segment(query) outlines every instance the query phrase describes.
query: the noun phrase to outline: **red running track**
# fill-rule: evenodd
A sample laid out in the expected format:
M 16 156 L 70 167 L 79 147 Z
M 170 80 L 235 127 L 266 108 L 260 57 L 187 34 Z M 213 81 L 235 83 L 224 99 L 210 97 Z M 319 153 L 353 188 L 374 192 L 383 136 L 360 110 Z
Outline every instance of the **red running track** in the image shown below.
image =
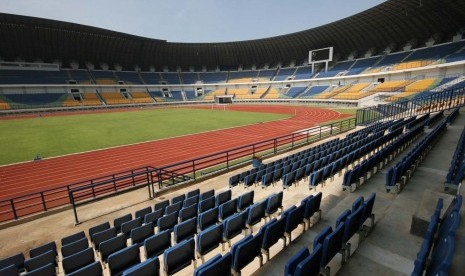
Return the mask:
M 159 167 L 178 162 L 193 159 L 232 148 L 254 143 L 287 134 L 314 126 L 320 123 L 350 116 L 326 109 L 305 107 L 248 105 L 228 105 L 228 110 L 278 113 L 296 115 L 291 118 L 282 120 L 196 134 L 100 150 L 46 159 L 40 161 L 17 164 L 0 167 L 0 200 L 21 196 L 82 181 L 136 168 L 147 166 Z

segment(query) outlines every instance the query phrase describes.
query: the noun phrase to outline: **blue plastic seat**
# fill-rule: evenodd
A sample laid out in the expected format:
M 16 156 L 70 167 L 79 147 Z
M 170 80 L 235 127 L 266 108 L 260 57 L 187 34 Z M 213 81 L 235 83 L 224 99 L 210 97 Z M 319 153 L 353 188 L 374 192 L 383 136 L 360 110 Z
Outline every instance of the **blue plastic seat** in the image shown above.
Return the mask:
M 296 269 L 299 263 L 300 263 L 308 257 L 310 256 L 310 253 L 307 247 L 303 247 L 290 258 L 286 263 L 284 269 L 284 275 L 288 276 L 289 275 L 294 275 Z
M 164 270 L 166 275 L 172 275 L 177 272 L 190 265 L 193 261 L 196 267 L 195 252 L 195 244 L 194 239 L 190 239 L 182 242 L 171 247 L 164 251 Z
M 149 275 L 158 276 L 160 271 L 160 264 L 159 259 L 155 257 L 155 258 L 148 259 L 143 262 L 142 262 L 127 269 L 121 274 L 124 276 L 144 276 Z
M 120 275 L 127 269 L 131 267 L 140 263 L 139 246 L 137 245 L 133 245 L 128 247 L 114 253 L 108 256 L 108 268 L 111 276 L 115 276 Z
M 90 247 L 82 251 L 66 257 L 62 260 L 63 269 L 66 275 L 88 265 L 94 262 L 95 261 L 94 256 L 94 251 Z
M 165 250 L 171 246 L 171 231 L 169 230 L 165 230 L 149 238 L 144 241 L 144 245 L 145 255 L 147 259 L 155 257 L 161 255 Z
M 194 276 L 210 276 L 221 275 L 226 274 L 224 275 L 229 275 L 228 271 L 230 271 L 232 263 L 232 256 L 230 252 L 228 252 L 223 256 L 222 257 L 219 253 L 200 266 L 194 271 Z
M 204 230 L 197 235 L 196 242 L 196 250 L 197 254 L 201 259 L 204 263 L 204 255 L 210 252 L 216 248 L 221 244 L 223 245 L 223 249 L 224 251 L 223 236 L 223 228 L 222 223 L 218 225 L 214 225 Z
M 127 246 L 126 241 L 127 241 L 124 235 L 119 235 L 115 237 L 101 243 L 100 243 L 99 247 L 100 257 L 102 262 L 107 262 L 107 259 L 109 255 L 123 249 Z
M 310 256 L 307 257 L 300 262 L 298 263 L 297 267 L 296 267 L 293 275 L 296 276 L 318 276 L 320 273 L 320 266 L 322 255 L 323 250 L 322 249 L 322 245 L 318 244 L 313 250 Z
M 197 220 L 194 216 L 194 218 L 189 219 L 182 222 L 174 226 L 174 240 L 177 244 L 178 243 L 184 240 L 192 238 L 196 234 L 197 230 Z

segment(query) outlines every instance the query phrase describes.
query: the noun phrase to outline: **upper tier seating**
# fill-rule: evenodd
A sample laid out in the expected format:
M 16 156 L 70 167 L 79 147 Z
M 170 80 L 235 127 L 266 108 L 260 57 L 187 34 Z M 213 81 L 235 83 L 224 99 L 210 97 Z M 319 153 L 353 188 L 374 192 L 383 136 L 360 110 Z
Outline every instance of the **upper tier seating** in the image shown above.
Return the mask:
M 179 84 L 181 83 L 180 80 L 179 74 L 176 72 L 166 72 L 162 73 L 161 74 L 162 80 L 166 82 L 168 85 Z
M 198 82 L 199 80 L 199 75 L 198 73 L 188 72 L 183 72 L 182 74 L 181 72 L 182 83 L 185 84 L 194 84 Z
M 277 73 L 273 80 L 274 81 L 283 81 L 288 79 L 288 78 L 293 76 L 296 70 L 297 69 L 293 67 L 291 68 L 279 68 Z
M 356 75 L 361 73 L 368 68 L 369 68 L 375 65 L 380 59 L 379 55 L 375 57 L 373 57 L 362 59 L 356 60 L 355 64 L 350 68 L 346 75 Z
M 117 83 L 116 77 L 113 71 L 101 70 L 91 70 L 90 72 L 94 79 L 97 84 L 108 85 L 112 85 Z
M 69 79 L 70 79 L 66 71 L 62 70 L 58 71 L 50 71 L 28 70 L 0 70 L 0 84 L 66 84 Z
M 162 79 L 159 73 L 157 72 L 141 72 L 140 75 L 143 80 L 146 84 L 153 85 L 160 85 Z
M 265 70 L 260 70 L 258 74 L 258 80 L 261 81 L 270 81 L 276 73 L 278 71 L 275 69 L 263 69 Z
M 73 80 L 77 81 L 78 84 L 91 84 L 92 82 L 90 75 L 88 70 L 78 70 L 70 69 L 68 70 L 67 70 L 71 80 Z
M 204 73 L 199 73 L 199 79 L 204 82 L 203 83 L 207 84 L 214 83 L 225 83 L 227 79 L 228 75 L 228 72 L 202 72 Z
M 258 71 L 254 70 L 250 71 L 231 71 L 229 75 L 229 78 L 228 83 L 234 83 L 251 82 L 258 77 Z
M 311 78 L 313 74 L 312 71 L 312 67 L 310 66 L 305 66 L 297 68 L 297 69 L 294 75 L 295 75 L 295 80 L 308 79 L 310 79 Z
M 117 70 L 115 73 L 118 79 L 125 82 L 125 84 L 143 84 L 143 83 L 137 72 L 133 71 L 123 71 L 119 72 Z

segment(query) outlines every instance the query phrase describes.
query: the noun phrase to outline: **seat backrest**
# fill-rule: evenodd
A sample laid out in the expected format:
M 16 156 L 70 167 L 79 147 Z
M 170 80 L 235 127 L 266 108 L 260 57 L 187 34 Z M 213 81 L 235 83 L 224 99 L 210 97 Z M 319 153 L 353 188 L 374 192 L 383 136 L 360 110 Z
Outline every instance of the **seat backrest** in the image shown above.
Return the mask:
M 314 248 L 319 244 L 323 245 L 325 237 L 332 233 L 332 228 L 331 226 L 327 226 L 322 230 L 320 231 L 314 239 L 313 244 L 313 248 Z
M 179 218 L 180 222 L 182 222 L 192 218 L 197 217 L 198 213 L 198 205 L 197 203 L 190 206 L 183 208 L 179 211 Z
M 39 268 L 50 263 L 54 264 L 55 267 L 57 265 L 56 260 L 56 253 L 52 250 L 51 250 L 39 255 L 38 255 L 29 259 L 25 260 L 24 265 L 25 268 L 28 272 Z
M 197 225 L 199 230 L 203 230 L 214 224 L 218 222 L 218 217 L 219 209 L 220 208 L 216 207 L 212 209 L 211 209 L 200 214 L 199 213 L 198 221 L 198 225 Z
M 165 230 L 149 238 L 144 241 L 144 248 L 146 256 L 146 258 L 151 258 L 159 255 L 163 253 L 165 250 L 171 246 L 171 231 L 169 230 Z
M 0 260 L 0 269 L 2 269 L 11 266 L 9 265 L 14 265 L 20 270 L 24 267 L 24 263 L 25 259 L 24 254 L 21 252 L 6 258 Z
M 306 257 L 305 259 L 298 263 L 297 267 L 296 267 L 293 275 L 298 276 L 318 276 L 320 271 L 320 266 L 322 255 L 322 246 L 323 245 L 319 244 L 313 250 L 313 251 L 310 256 Z
M 91 227 L 88 231 L 90 240 L 93 242 L 93 235 L 96 233 L 106 230 L 110 228 L 110 226 L 109 222 L 107 222 Z
M 46 265 L 34 270 L 22 275 L 29 276 L 39 276 L 52 275 L 56 275 L 56 268 L 54 264 L 52 263 L 50 263 Z M 1 272 L 0 270 L 0 275 L 5 276 L 10 276 L 7 274 L 3 274 L 2 270 Z M 17 271 L 16 274 L 11 274 L 12 276 L 15 275 L 19 275 L 19 273 Z
M 131 230 L 130 237 L 133 245 L 134 244 L 139 244 L 139 246 L 141 246 L 145 239 L 149 238 L 149 237 L 154 235 L 154 227 L 152 223 L 150 223 L 145 225 L 135 228 Z
M 344 223 L 340 223 L 335 229 L 334 231 L 325 237 L 323 244 L 323 253 L 321 265 L 322 267 L 326 267 L 326 266 L 333 257 L 341 250 L 342 246 L 343 235 L 345 226 Z
M 350 214 L 347 218 L 345 222 L 345 226 L 343 240 L 344 243 L 348 242 L 351 237 L 360 229 L 361 224 L 360 224 L 364 209 L 364 206 L 359 206 L 359 208 Z
M 195 243 L 193 238 L 191 238 L 173 246 L 168 249 L 164 252 L 164 270 L 166 275 L 171 275 L 177 272 L 190 265 L 195 258 Z
M 69 274 L 66 275 L 68 276 L 102 276 L 103 274 L 101 263 L 97 261 L 94 262 L 73 272 Z
M 366 220 L 366 219 L 370 217 L 372 213 L 375 200 L 376 196 L 376 193 L 372 193 L 365 201 L 364 203 L 365 207 L 364 209 L 364 213 L 362 217 L 362 222 L 360 223 L 364 223 Z
M 268 223 L 262 227 L 264 235 L 263 239 L 262 248 L 264 249 L 268 249 L 281 239 L 284 235 L 286 219 L 284 218 L 280 218 L 279 220 L 275 219 L 272 220 Z
M 250 191 L 250 192 L 243 194 L 238 198 L 238 201 L 237 206 L 238 210 L 243 210 L 249 206 L 253 204 L 254 198 L 254 191 Z
M 219 206 L 219 218 L 222 220 L 224 220 L 235 213 L 236 213 L 237 209 L 237 199 L 233 199 L 224 203 Z
M 216 190 L 213 189 L 209 190 L 200 194 L 199 201 L 202 201 L 211 197 L 214 197 L 215 193 L 215 191 Z
M 455 244 L 453 236 L 446 236 L 440 240 L 438 245 L 434 249 L 431 255 L 431 259 L 426 271 L 426 275 L 441 275 L 440 272 L 443 272 L 446 276 L 452 262 L 454 254 Z
M 303 247 L 293 255 L 286 263 L 284 269 L 284 274 L 282 275 L 294 275 L 295 270 L 299 263 L 311 255 L 307 247 Z
M 153 207 L 149 206 L 148 207 L 138 210 L 135 212 L 135 216 L 133 217 L 138 218 L 144 219 L 145 215 L 150 213 L 152 212 L 152 208 Z
M 121 273 L 125 270 L 139 263 L 140 263 L 139 246 L 137 245 L 133 245 L 111 254 L 108 258 L 108 266 L 110 275 L 116 275 Z
M 364 200 L 363 196 L 358 196 L 360 197 L 356 197 L 358 198 L 353 202 L 351 211 L 353 212 L 359 208 L 364 202 Z
M 298 225 L 302 223 L 304 218 L 305 208 L 306 206 L 301 204 L 296 208 L 295 209 L 290 211 L 286 218 L 285 232 L 287 233 L 291 233 L 294 229 L 296 229 Z
M 130 235 L 132 230 L 142 225 L 142 219 L 139 217 L 135 219 L 124 223 L 121 226 L 121 231 L 128 239 Z
M 199 208 L 198 212 L 201 213 L 213 208 L 216 206 L 216 200 L 214 197 L 210 197 L 200 201 L 198 206 Z
M 171 199 L 171 205 L 181 202 L 182 203 L 185 199 L 185 194 L 181 194 L 183 195 L 176 196 Z
M 161 210 L 163 210 L 164 213 L 165 208 L 170 205 L 169 200 L 165 200 L 160 202 L 159 202 L 154 205 L 154 211 Z
M 144 224 L 153 223 L 153 225 L 157 225 L 157 223 L 158 219 L 162 217 L 164 213 L 164 211 L 163 209 L 159 209 L 157 210 L 145 215 L 144 218 Z
M 196 241 L 197 251 L 200 255 L 204 255 L 216 248 L 217 248 L 222 241 L 223 233 L 223 228 L 222 224 L 217 224 L 219 225 L 214 225 L 200 232 L 197 236 Z
M 185 208 L 198 203 L 199 201 L 199 196 L 197 195 L 190 197 L 184 200 L 183 205 L 184 209 Z
M 177 244 L 178 243 L 186 239 L 188 239 L 194 236 L 196 232 L 197 228 L 197 218 L 194 217 L 180 223 L 174 226 L 174 240 Z
M 232 193 L 229 189 L 216 195 L 216 206 L 219 206 L 224 203 L 230 200 L 231 200 Z
M 118 234 L 119 233 L 121 232 L 121 225 L 124 223 L 132 220 L 132 214 L 126 214 L 126 215 L 119 217 L 115 219 L 114 218 L 113 225 L 116 230 Z
M 246 220 L 246 216 L 247 216 L 246 212 L 241 212 L 243 213 L 236 214 L 223 221 L 223 227 L 224 233 L 223 235 L 225 239 L 231 239 L 241 233 L 244 228 L 245 228 Z
M 258 256 L 261 254 L 261 246 L 263 239 L 263 232 L 259 231 L 256 235 L 240 244 L 233 252 L 233 258 L 232 267 L 237 273 L 251 262 Z
M 97 233 L 96 232 L 93 236 L 93 241 L 96 249 L 98 249 L 101 242 L 111 239 L 111 238 L 116 237 L 117 234 L 116 229 L 117 228 L 113 227 Z
M 68 244 L 81 240 L 83 238 L 85 238 L 85 234 L 84 231 L 80 231 L 80 232 L 75 233 L 71 235 L 64 237 L 61 240 L 61 245 L 62 247 Z
M 306 201 L 306 204 L 304 218 L 309 219 L 318 211 L 320 210 L 320 208 L 322 195 L 321 191 L 314 196 L 310 198 Z
M 254 225 L 260 222 L 263 217 L 265 216 L 265 208 L 267 203 L 266 199 L 262 201 L 248 207 L 247 212 L 247 224 L 250 225 Z
M 348 209 L 347 209 L 340 214 L 339 215 L 336 219 L 336 227 L 341 223 L 345 222 L 347 218 L 351 213 L 352 212 Z
M 70 255 L 74 254 L 83 250 L 89 247 L 88 241 L 85 237 L 77 241 L 73 242 L 61 247 L 61 252 L 63 257 L 66 257 Z
M 186 193 L 186 198 L 190 198 L 195 196 L 199 196 L 200 194 L 200 189 L 194 189 L 196 190 L 192 190 Z
M 232 262 L 232 256 L 230 252 L 228 252 L 223 256 L 222 257 L 219 253 L 206 262 L 197 268 L 194 272 L 194 276 L 205 276 L 218 275 L 222 275 L 226 273 L 228 275 L 227 271 L 230 271 Z
M 63 269 L 66 275 L 67 274 L 73 272 L 81 268 L 94 262 L 95 261 L 94 257 L 94 253 L 93 249 L 89 247 L 89 248 L 77 253 L 64 258 L 63 259 L 62 261 Z
M 165 207 L 165 214 L 168 215 L 172 213 L 176 212 L 182 209 L 183 205 L 183 202 L 179 201 L 180 202 L 177 202 Z
M 29 253 L 31 258 L 32 258 L 47 252 L 49 251 L 53 251 L 55 254 L 56 257 L 57 250 L 56 243 L 53 241 L 52 241 L 34 248 L 30 249 Z
M 178 220 L 178 212 L 175 212 L 164 216 L 159 219 L 157 223 L 158 231 L 159 232 L 169 229 L 173 229 L 176 224 L 177 224 Z
M 0 275 L 5 276 L 19 276 L 20 274 L 18 268 L 14 265 L 13 264 L 2 268 L 0 268 Z M 48 264 L 52 266 L 55 271 L 55 268 L 53 264 Z M 31 273 L 33 273 L 32 271 Z
M 126 243 L 126 239 L 124 235 L 119 235 L 115 237 L 100 243 L 99 248 L 100 255 L 102 262 L 107 262 L 107 260 L 108 256 L 120 250 L 125 248 L 127 244 Z
M 158 276 L 160 271 L 160 264 L 159 260 L 156 256 L 155 258 L 148 259 L 141 263 L 129 268 L 124 271 L 122 275 L 125 276 L 134 276 L 149 275 Z

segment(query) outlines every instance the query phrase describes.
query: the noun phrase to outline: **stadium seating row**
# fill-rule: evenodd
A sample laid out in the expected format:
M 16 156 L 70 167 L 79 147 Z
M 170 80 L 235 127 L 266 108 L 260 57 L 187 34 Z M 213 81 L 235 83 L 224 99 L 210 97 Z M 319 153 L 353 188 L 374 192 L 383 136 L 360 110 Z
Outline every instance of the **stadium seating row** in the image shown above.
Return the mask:
M 357 198 L 352 205 L 352 209 L 347 209 L 337 217 L 334 231 L 331 226 L 327 226 L 314 238 L 312 254 L 306 246 L 301 249 L 288 260 L 284 269 L 284 275 L 300 276 L 303 275 L 332 275 L 334 274 L 328 265 L 337 254 L 342 254 L 342 259 L 341 264 L 346 263 L 355 250 L 354 243 L 351 239 L 356 233 L 360 237 L 359 242 L 371 232 L 374 227 L 375 216 L 372 212 L 375 200 L 376 194 L 372 193 L 366 201 L 361 197 Z M 365 223 L 370 218 L 370 224 L 366 226 Z
M 429 133 L 404 157 L 395 166 L 388 169 L 386 176 L 386 189 L 388 192 L 392 190 L 399 193 L 406 184 L 407 180 L 410 179 L 418 165 L 424 158 L 427 154 L 431 148 L 433 143 L 436 142 L 440 135 L 443 134 L 446 129 L 446 122 L 444 121 L 437 126 Z M 417 126 L 421 128 L 427 123 L 425 120 L 424 123 Z
M 448 271 L 453 259 L 455 244 L 455 235 L 459 225 L 460 220 L 460 216 L 459 212 L 462 204 L 462 195 L 457 195 L 452 201 L 450 205 L 446 210 L 442 219 L 440 218 L 441 210 L 443 207 L 443 199 L 439 199 L 435 210 L 432 216 L 425 233 L 423 242 L 414 264 L 414 269 L 411 275 L 415 276 L 424 275 L 425 271 L 427 275 L 448 275 Z
M 445 188 L 446 190 L 450 188 L 458 189 L 458 186 L 462 180 L 465 174 L 465 127 L 462 132 L 456 148 L 453 155 L 452 159 L 445 182 Z

